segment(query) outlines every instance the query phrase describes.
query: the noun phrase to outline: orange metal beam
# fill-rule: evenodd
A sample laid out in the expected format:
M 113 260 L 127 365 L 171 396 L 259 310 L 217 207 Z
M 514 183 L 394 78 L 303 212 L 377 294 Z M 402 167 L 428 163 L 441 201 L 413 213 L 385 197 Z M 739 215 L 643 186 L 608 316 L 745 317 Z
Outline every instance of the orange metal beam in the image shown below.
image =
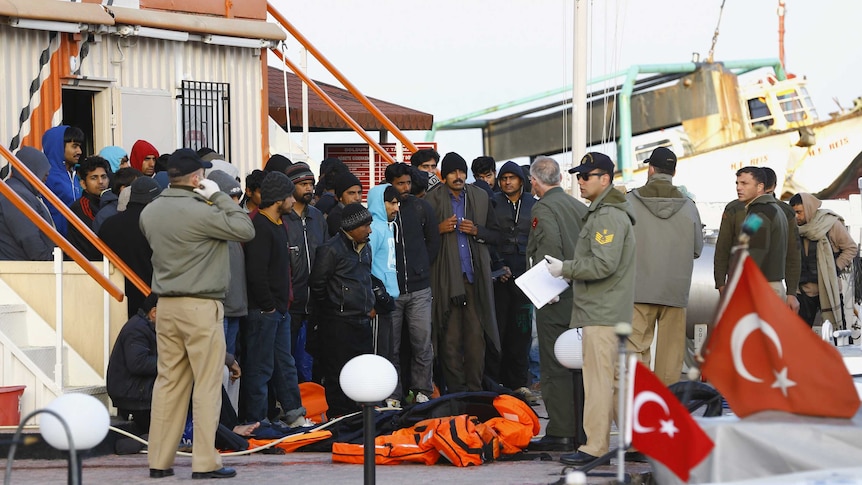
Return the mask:
M 151 291 L 150 287 L 130 268 L 88 227 L 39 179 L 4 146 L 0 145 L 0 154 L 8 160 L 16 170 L 62 213 L 69 223 L 74 225 L 86 238 L 120 270 L 122 274 L 134 284 L 144 295 L 148 295 Z M 25 210 L 18 207 L 26 215 L 60 247 L 68 254 L 107 291 L 118 301 L 122 301 L 124 293 L 111 282 L 89 261 L 49 224 L 45 223 L 46 228 L 39 224 L 45 221 L 32 210 Z
M 395 163 L 394 158 L 365 132 L 363 128 L 310 78 L 304 73 L 290 60 L 283 56 L 282 53 L 275 49 L 271 49 L 280 59 L 284 61 L 291 70 L 298 76 L 328 105 L 343 119 L 371 146 L 376 150 L 387 163 Z M 287 116 L 287 122 L 290 123 L 289 110 Z M 416 150 L 414 145 L 412 150 Z
M 360 103 L 364 106 L 397 138 L 412 152 L 416 152 L 417 148 L 385 114 L 381 111 L 363 94 L 315 47 L 269 2 L 267 2 L 267 11 L 271 15 L 319 61 L 332 74 L 343 84 L 345 88 L 353 94 Z M 298 69 L 292 68 L 294 72 L 300 75 Z M 358 130 L 354 128 L 358 133 L 361 129 Z

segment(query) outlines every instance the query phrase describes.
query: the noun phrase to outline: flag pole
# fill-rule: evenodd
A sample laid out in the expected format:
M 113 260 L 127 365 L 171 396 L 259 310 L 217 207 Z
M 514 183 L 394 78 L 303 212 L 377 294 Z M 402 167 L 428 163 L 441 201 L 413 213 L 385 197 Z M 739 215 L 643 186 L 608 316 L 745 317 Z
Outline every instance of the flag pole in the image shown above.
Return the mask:
M 731 249 L 731 257 L 729 265 L 729 272 L 726 285 L 720 296 L 718 304 L 714 313 L 712 321 L 713 325 L 717 323 L 727 304 L 729 297 L 733 292 L 732 289 L 735 288 L 741 273 L 740 263 L 748 253 L 747 251 L 751 237 L 760 229 L 763 223 L 763 219 L 758 214 L 749 214 L 743 222 L 740 233 L 737 239 L 737 245 Z M 700 348 L 705 348 L 711 336 L 711 332 L 708 332 L 703 344 Z M 702 357 L 699 352 L 695 360 L 698 364 L 702 362 Z
M 626 483 L 625 478 L 625 454 L 630 444 L 627 439 L 627 425 L 628 421 L 626 418 L 629 410 L 626 404 L 626 399 L 628 387 L 626 384 L 626 364 L 627 342 L 628 338 L 632 332 L 632 324 L 627 322 L 620 322 L 615 325 L 615 332 L 618 338 L 618 363 L 619 367 L 618 374 L 618 416 L 617 420 L 618 430 L 617 465 L 617 483 L 621 485 Z
M 617 423 L 619 435 L 617 448 L 576 469 L 586 474 L 599 466 L 609 463 L 613 456 L 617 455 L 617 484 L 627 484 L 625 477 L 625 453 L 629 446 L 630 435 L 627 431 L 627 396 L 629 392 L 626 382 L 627 373 L 626 372 L 627 340 L 632 331 L 632 324 L 624 321 L 615 325 L 615 332 L 618 338 L 618 355 L 619 375 L 617 387 L 618 397 L 618 404 Z
M 731 249 L 731 259 L 729 265 L 729 272 L 726 284 L 721 294 L 712 320 L 713 326 L 718 322 L 726 307 L 730 297 L 737 284 L 742 271 L 740 262 L 747 256 L 750 239 L 761 227 L 764 221 L 758 214 L 749 214 L 743 222 L 740 233 L 737 239 L 737 245 Z M 703 361 L 703 355 L 698 350 L 694 360 L 698 366 L 689 370 L 688 383 L 696 381 L 700 378 L 700 371 L 699 366 Z M 692 391 L 692 385 L 685 385 L 681 402 L 686 406 Z M 700 350 L 706 348 L 713 332 L 708 332 Z

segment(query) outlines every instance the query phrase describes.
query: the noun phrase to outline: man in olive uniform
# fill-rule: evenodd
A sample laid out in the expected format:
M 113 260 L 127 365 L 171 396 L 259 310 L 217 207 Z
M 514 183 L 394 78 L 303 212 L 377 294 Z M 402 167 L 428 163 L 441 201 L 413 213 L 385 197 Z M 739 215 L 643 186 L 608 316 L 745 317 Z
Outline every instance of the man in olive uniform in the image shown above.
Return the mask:
M 573 292 L 569 289 L 561 294 L 557 303 L 547 305 L 536 311 L 536 321 L 539 344 L 542 396 L 549 418 L 545 436 L 531 442 L 529 449 L 533 451 L 573 451 L 580 432 L 576 420 L 574 401 L 575 383 L 572 373 L 558 362 L 554 354 L 554 345 L 558 337 L 571 327 Z M 540 197 L 531 210 L 531 227 L 527 244 L 527 264 L 531 266 L 540 263 L 546 255 L 562 260 L 572 260 L 583 218 L 587 213 L 587 206 L 563 191 L 560 186 L 561 176 L 559 165 L 554 159 L 547 157 L 538 157 L 531 166 L 530 171 L 533 192 Z

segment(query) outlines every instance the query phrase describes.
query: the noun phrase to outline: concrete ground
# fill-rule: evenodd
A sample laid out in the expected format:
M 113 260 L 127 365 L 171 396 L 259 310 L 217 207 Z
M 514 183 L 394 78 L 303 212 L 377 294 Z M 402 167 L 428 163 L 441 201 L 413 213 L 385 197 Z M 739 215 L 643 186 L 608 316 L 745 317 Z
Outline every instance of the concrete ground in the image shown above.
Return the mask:
M 550 453 L 551 461 L 534 461 L 494 462 L 475 467 L 459 468 L 450 465 L 443 459 L 435 466 L 408 464 L 376 467 L 376 482 L 380 484 L 409 484 L 413 485 L 466 484 L 545 484 L 564 483 L 565 472 L 572 470 L 558 461 L 560 453 Z M 334 464 L 329 453 L 313 453 L 295 452 L 283 455 L 268 455 L 259 453 L 243 456 L 224 458 L 224 465 L 235 468 L 238 474 L 231 483 L 271 484 L 289 482 L 317 485 L 332 484 L 361 484 L 364 478 L 362 465 Z M 157 480 L 149 478 L 146 454 L 132 455 L 105 455 L 83 459 L 82 484 L 168 484 L 191 481 L 191 457 L 178 457 L 174 466 L 175 476 Z M 45 460 L 19 459 L 13 462 L 11 484 L 61 484 L 67 481 L 67 461 L 60 459 Z M 650 484 L 650 466 L 645 463 L 626 463 L 626 473 L 631 484 Z M 615 484 L 616 471 L 615 460 L 611 466 L 599 467 L 588 475 L 588 484 Z M 544 428 L 547 415 L 541 401 L 535 408 Z M 616 436 L 611 437 L 614 446 Z

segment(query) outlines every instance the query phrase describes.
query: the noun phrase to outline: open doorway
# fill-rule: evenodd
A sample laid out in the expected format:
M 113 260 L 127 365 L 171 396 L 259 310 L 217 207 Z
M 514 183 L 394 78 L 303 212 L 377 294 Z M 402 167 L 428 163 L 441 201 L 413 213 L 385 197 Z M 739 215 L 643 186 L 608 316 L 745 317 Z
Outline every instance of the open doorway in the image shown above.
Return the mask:
M 94 132 L 94 101 L 95 91 L 75 89 L 62 89 L 62 124 L 77 127 L 82 130 L 85 136 L 85 142 L 82 148 L 83 156 L 88 156 L 95 153 Z

